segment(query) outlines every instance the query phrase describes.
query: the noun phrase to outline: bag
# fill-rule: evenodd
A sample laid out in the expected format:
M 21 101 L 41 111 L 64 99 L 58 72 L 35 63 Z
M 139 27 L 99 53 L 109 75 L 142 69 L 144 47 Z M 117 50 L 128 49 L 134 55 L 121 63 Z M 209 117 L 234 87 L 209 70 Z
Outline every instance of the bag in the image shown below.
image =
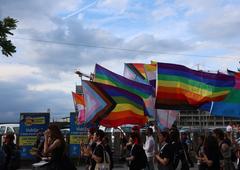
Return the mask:
M 104 150 L 103 151 L 103 162 L 101 163 L 96 163 L 95 170 L 110 170 L 110 157 L 108 153 Z

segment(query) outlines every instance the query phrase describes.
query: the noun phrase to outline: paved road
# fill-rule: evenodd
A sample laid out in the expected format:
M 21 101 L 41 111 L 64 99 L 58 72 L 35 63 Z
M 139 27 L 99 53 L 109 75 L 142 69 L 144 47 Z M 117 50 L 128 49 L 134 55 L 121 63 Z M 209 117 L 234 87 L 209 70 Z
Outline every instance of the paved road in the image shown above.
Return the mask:
M 116 164 L 114 168 L 114 170 L 128 170 L 128 167 L 124 164 Z M 29 168 L 22 168 L 18 170 L 31 170 L 31 167 L 27 167 Z M 190 170 L 197 170 L 198 169 L 197 166 L 196 164 L 194 168 L 190 168 Z M 83 167 L 77 167 L 78 170 L 85 170 L 85 168 Z M 180 170 L 180 168 L 176 169 L 179 170 Z M 158 169 L 156 168 L 155 168 L 156 170 Z

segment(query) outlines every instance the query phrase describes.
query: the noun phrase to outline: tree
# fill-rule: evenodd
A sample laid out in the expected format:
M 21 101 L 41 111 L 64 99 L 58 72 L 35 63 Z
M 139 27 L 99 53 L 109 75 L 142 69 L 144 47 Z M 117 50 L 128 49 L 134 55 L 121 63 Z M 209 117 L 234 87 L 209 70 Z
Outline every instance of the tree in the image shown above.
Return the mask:
M 10 31 L 16 29 L 17 25 L 16 24 L 18 21 L 15 19 L 8 17 L 7 17 L 2 20 L 0 20 L 0 48 L 2 48 L 2 54 L 8 57 L 13 55 L 11 54 L 16 52 L 16 47 L 12 44 L 11 40 L 9 40 L 7 39 L 8 35 L 12 35 L 14 34 Z

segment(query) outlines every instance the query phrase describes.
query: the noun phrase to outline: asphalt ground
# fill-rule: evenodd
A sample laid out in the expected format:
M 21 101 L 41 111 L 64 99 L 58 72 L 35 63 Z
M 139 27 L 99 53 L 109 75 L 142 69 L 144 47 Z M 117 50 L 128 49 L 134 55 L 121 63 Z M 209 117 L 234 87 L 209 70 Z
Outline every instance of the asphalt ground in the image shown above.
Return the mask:
M 128 170 L 128 168 L 126 164 L 116 164 L 114 168 L 112 169 L 115 170 Z M 29 167 L 27 167 L 19 169 L 20 170 L 32 170 L 32 168 L 29 164 Z M 84 166 L 78 166 L 77 169 L 80 170 L 86 170 Z M 196 163 L 194 167 L 195 168 L 190 168 L 190 170 L 198 170 Z M 180 170 L 180 166 L 181 166 L 179 163 L 179 168 L 178 166 L 177 170 Z M 157 166 L 155 163 L 155 170 L 157 170 Z M 41 170 L 43 169 L 39 169 L 37 170 Z

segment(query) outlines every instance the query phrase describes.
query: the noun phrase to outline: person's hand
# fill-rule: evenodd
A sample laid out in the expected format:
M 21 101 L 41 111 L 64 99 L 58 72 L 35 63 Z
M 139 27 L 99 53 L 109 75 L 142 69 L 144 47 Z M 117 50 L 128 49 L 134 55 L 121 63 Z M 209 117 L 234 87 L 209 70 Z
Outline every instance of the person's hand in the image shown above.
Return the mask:
M 44 133 L 44 136 L 48 138 L 50 134 L 50 132 L 48 128 Z

